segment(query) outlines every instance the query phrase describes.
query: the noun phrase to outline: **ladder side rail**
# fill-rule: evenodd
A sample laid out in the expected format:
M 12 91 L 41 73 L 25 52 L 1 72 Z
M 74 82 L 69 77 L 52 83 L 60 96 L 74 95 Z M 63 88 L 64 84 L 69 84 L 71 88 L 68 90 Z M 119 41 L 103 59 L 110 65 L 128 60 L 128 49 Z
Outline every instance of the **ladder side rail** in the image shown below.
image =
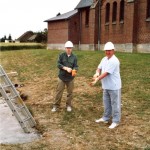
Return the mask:
M 5 81 L 6 85 L 10 85 L 11 86 L 14 93 L 14 94 L 19 96 L 19 95 L 15 87 L 12 83 L 7 74 L 4 72 L 5 74 L 6 75 L 2 78 L 4 78 L 4 83 Z
M 29 132 L 28 128 L 27 127 L 24 123 L 20 116 L 19 115 L 18 111 L 14 109 L 13 110 L 14 106 L 13 103 L 11 101 L 5 92 L 5 91 L 1 85 L 0 89 L 1 87 L 0 91 L 3 97 L 5 98 L 6 102 L 10 108 L 12 112 L 17 119 L 17 120 L 22 128 L 25 132 Z
M 4 74 L 3 76 L 1 76 L 1 82 L 3 81 L 3 83 L 5 83 L 5 85 L 2 86 L 11 86 L 11 84 L 9 82 L 7 78 L 9 78 L 6 76 L 6 74 Z M 2 84 L 2 83 L 1 83 Z
M 25 106 L 25 103 L 24 105 L 23 101 L 20 96 L 16 89 L 6 74 L 5 75 L 3 78 L 5 78 L 4 81 L 5 82 L 7 82 L 7 85 L 10 85 L 10 88 L 9 86 L 11 94 L 14 94 L 11 96 L 16 96 L 13 101 L 15 102 L 13 103 L 17 102 L 16 103 L 21 105 L 22 107 L 22 105 Z M 2 85 L 1 87 L 3 87 Z M 5 90 L 4 88 L 3 90 Z M 11 100 L 11 99 L 10 98 L 10 100 Z
M 30 122 L 31 127 L 33 127 L 37 124 L 36 123 L 33 117 L 29 111 L 27 107 L 24 103 L 20 96 L 15 88 L 15 87 L 12 86 L 11 89 L 16 96 L 16 98 L 13 98 L 16 100 L 13 102 L 17 102 L 17 104 L 20 104 L 21 108 L 23 105 L 23 109 L 19 110 L 23 113 L 23 115 L 32 118 L 29 120 Z M 6 94 L 5 97 L 7 96 Z
M 26 105 L 23 103 L 23 105 L 21 109 L 22 113 L 26 116 L 28 116 L 26 117 L 31 119 L 27 119 L 30 121 L 30 125 L 31 127 L 35 127 L 36 123 L 34 119 Z
M 1 65 L 0 66 L 0 70 L 3 76 L 2 75 L 1 78 L 3 77 L 4 79 L 5 84 L 7 82 L 8 85 L 10 85 L 10 87 L 13 93 L 16 97 L 13 99 L 17 99 L 16 102 L 18 99 L 19 103 L 20 105 L 21 103 L 21 108 L 23 105 L 23 109 L 20 111 L 26 116 L 28 116 L 26 117 L 30 119 L 26 119 L 30 121 L 30 126 L 33 127 L 37 124 L 36 123 L 34 119 L 26 106 L 18 93 L 16 89 L 12 83 L 8 76 Z M 11 100 L 7 95 L 5 92 L 5 88 L 4 90 L 2 86 L 1 87 L 3 92 L 2 93 L 4 97 L 4 98 L 8 100 L 9 98 L 10 102 Z M 13 106 L 14 107 L 13 103 L 11 102 L 11 103 Z
M 35 127 L 36 125 L 36 123 L 33 117 L 29 111 L 26 105 L 24 106 L 26 107 L 22 109 L 26 112 L 30 119 L 29 118 L 30 125 L 31 127 Z
M 12 87 L 11 89 L 13 92 L 15 96 L 16 94 L 17 98 L 18 96 L 19 104 L 22 104 L 25 108 L 27 114 L 33 118 L 31 114 L 24 103 L 23 102 L 23 101 L 18 93 L 16 89 L 12 83 L 8 76 L 2 67 L 1 66 L 2 73 L 6 76 L 5 81 L 7 81 L 8 84 Z M 34 120 L 34 122 L 35 122 L 35 121 Z
M 7 86 L 8 85 L 9 85 L 13 87 L 12 89 L 14 94 L 15 95 L 19 96 L 19 95 L 16 89 L 12 83 L 8 76 L 1 65 L 0 66 L 1 73 L 5 76 L 1 76 L 1 80 L 3 80 Z
M 1 78 L 5 76 L 8 78 L 8 77 L 2 66 L 0 64 L 0 70 Z

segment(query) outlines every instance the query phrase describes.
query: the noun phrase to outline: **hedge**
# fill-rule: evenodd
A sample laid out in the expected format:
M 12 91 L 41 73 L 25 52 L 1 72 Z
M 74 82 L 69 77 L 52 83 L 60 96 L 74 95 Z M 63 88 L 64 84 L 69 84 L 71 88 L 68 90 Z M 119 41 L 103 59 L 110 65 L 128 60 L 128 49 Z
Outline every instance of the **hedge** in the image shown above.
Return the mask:
M 9 50 L 16 50 L 29 49 L 45 49 L 46 47 L 46 45 L 10 45 L 6 46 L 0 46 L 0 50 L 2 51 Z

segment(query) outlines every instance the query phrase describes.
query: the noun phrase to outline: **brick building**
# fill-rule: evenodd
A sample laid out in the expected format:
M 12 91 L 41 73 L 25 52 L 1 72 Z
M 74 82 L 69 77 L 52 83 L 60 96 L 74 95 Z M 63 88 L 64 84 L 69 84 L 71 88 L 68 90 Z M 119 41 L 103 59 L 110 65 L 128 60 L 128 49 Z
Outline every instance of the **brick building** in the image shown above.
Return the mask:
M 115 45 L 117 51 L 134 52 L 132 51 L 141 52 L 150 52 L 150 0 L 81 0 L 74 10 L 44 21 L 48 23 L 48 41 L 47 45 L 48 49 L 53 49 L 55 48 L 60 49 L 64 49 L 64 44 L 67 40 L 71 40 L 74 44 L 76 49 L 85 50 L 96 50 L 103 49 L 104 44 L 108 41 L 112 41 Z

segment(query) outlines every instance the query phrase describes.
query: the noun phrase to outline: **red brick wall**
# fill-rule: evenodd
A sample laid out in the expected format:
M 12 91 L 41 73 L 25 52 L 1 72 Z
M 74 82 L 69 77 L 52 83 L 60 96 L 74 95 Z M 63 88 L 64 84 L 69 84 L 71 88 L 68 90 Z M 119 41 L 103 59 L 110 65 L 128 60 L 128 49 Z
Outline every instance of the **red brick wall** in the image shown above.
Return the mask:
M 66 21 L 62 20 L 64 21 L 60 21 L 50 22 L 48 24 L 48 44 L 52 44 L 63 43 L 68 40 L 68 21 Z
M 112 18 L 113 4 L 114 1 L 106 0 L 106 1 L 102 3 L 101 12 L 101 43 L 106 43 L 108 41 L 112 41 L 114 43 L 119 43 L 117 44 L 126 43 L 132 43 L 133 39 L 133 25 L 134 7 L 134 3 L 129 3 L 125 2 L 124 9 L 124 21 L 123 23 L 119 21 L 120 7 L 120 0 L 116 0 L 117 4 L 117 18 L 116 23 L 113 24 L 112 22 Z M 109 1 L 110 5 L 109 25 L 108 23 L 106 26 L 105 21 L 105 11 L 106 5 Z
M 129 45 L 129 49 L 135 48 L 132 46 L 136 46 L 136 44 L 145 44 L 145 43 L 149 44 L 150 42 L 150 21 L 146 21 L 146 16 L 147 0 L 124 0 L 125 4 L 124 5 L 124 21 L 120 23 L 119 17 L 120 19 L 120 1 L 122 0 L 102 0 L 102 4 L 100 10 L 100 44 L 104 44 L 109 41 L 111 41 L 115 44 L 122 45 Z M 86 45 L 87 47 L 83 47 L 88 49 L 89 46 L 90 49 L 90 45 L 94 46 L 93 50 L 97 48 L 98 40 L 98 16 L 99 18 L 98 11 L 98 2 L 96 6 L 96 7 L 89 8 L 89 25 L 87 26 L 85 25 L 86 13 L 86 9 L 88 8 L 83 8 L 79 10 L 79 13 L 72 17 L 68 20 L 58 21 L 48 23 L 48 44 L 63 44 L 65 41 L 70 40 L 75 44 L 78 45 L 80 40 L 81 47 Z M 105 12 L 106 4 L 110 2 L 110 15 L 109 24 L 105 24 Z M 112 22 L 113 4 L 113 2 L 117 2 L 117 18 L 115 23 Z
M 98 23 L 95 23 L 95 9 L 90 9 L 89 14 L 89 23 L 88 27 L 86 24 L 85 26 L 86 11 L 86 9 L 82 9 L 81 14 L 81 33 L 80 31 L 81 37 L 81 43 L 84 44 L 94 44 L 95 40 L 95 25 Z
M 141 44 L 142 43 L 150 43 L 150 21 L 146 21 L 146 10 L 147 6 L 146 4 L 147 0 L 139 0 L 138 5 L 138 9 L 136 10 L 138 10 L 137 14 L 138 12 L 137 16 L 138 20 L 135 24 L 137 25 L 137 43 Z
M 81 41 L 79 41 L 83 44 L 87 44 L 90 43 L 89 29 L 89 26 L 85 26 L 86 11 L 85 9 L 84 9 L 82 9 L 81 12 L 81 20 L 80 20 L 81 22 L 80 26 L 81 30 L 80 32 L 81 36 Z M 89 12 L 89 17 L 91 15 Z
M 107 41 L 111 41 L 118 44 L 132 43 L 137 43 L 135 44 L 142 43 L 150 43 L 150 22 L 146 21 L 146 11 L 147 5 L 146 7 L 147 1 L 148 0 L 140 0 L 132 2 L 127 2 L 127 0 L 125 0 L 124 19 L 124 23 L 120 23 L 119 20 L 120 4 L 120 0 L 116 0 L 117 4 L 117 19 L 116 24 L 112 24 L 112 10 L 113 2 L 115 1 L 106 0 L 102 2 L 101 13 L 101 43 L 103 44 L 107 42 Z M 110 4 L 110 21 L 108 25 L 105 24 L 105 8 L 108 1 Z
M 79 44 L 79 39 L 80 35 L 79 28 L 79 19 L 80 21 L 79 16 L 79 12 L 78 14 L 72 17 L 69 21 L 69 34 L 68 32 L 69 36 L 68 34 L 68 40 L 72 41 L 74 44 Z
M 79 38 L 79 14 L 76 15 L 71 18 L 72 19 L 67 20 L 57 21 L 49 22 L 48 25 L 48 44 L 57 44 L 61 43 L 61 44 L 66 42 L 67 40 L 71 40 L 74 44 L 78 44 Z

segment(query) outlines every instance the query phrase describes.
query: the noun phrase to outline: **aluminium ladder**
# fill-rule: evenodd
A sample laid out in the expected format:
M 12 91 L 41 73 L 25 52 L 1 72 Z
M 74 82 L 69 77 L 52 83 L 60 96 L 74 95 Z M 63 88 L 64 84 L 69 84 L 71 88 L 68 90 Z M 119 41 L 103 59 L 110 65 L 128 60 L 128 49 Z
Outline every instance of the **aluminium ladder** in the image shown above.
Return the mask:
M 33 127 L 35 127 L 36 123 L 34 119 L 26 106 L 18 93 L 16 89 L 12 83 L 8 76 L 1 65 L 0 66 L 0 92 L 2 96 L 5 100 L 12 112 L 18 121 L 21 127 L 24 131 L 24 132 L 29 133 L 30 131 L 29 129 Z M 8 95 L 7 91 L 11 92 Z

